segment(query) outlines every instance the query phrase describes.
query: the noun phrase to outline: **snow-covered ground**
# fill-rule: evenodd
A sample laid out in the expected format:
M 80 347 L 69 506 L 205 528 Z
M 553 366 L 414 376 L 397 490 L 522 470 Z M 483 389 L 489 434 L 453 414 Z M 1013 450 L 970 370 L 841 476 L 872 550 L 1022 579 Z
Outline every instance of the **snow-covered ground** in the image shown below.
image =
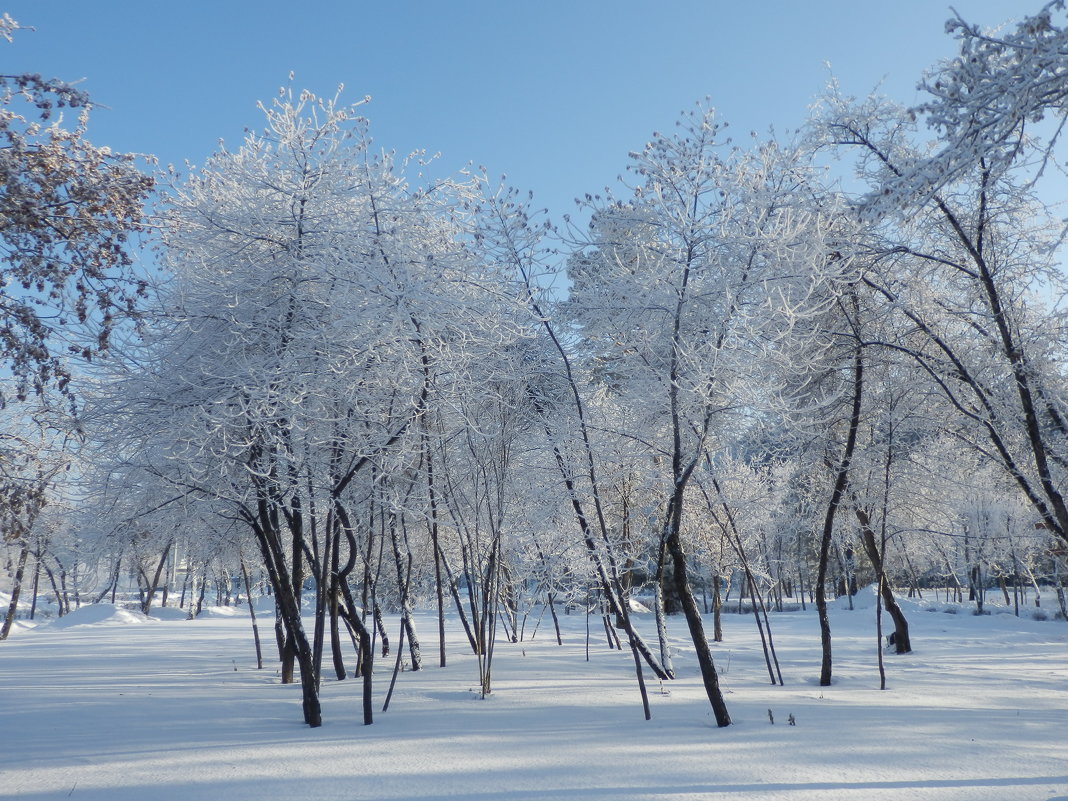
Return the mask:
M 358 681 L 323 680 L 324 727 L 311 730 L 301 723 L 299 688 L 279 685 L 274 663 L 257 672 L 248 617 L 230 608 L 187 622 L 168 609 L 155 619 L 101 604 L 31 630 L 22 624 L 0 648 L 0 798 L 123 801 L 379 799 L 383 801 L 596 799 L 600 800 L 937 801 L 1068 801 L 1068 624 L 997 614 L 980 616 L 907 606 L 916 652 L 887 658 L 888 690 L 879 691 L 872 608 L 833 611 L 835 684 L 818 687 L 819 635 L 813 611 L 774 614 L 771 623 L 786 686 L 771 686 L 751 615 L 725 615 L 725 641 L 714 648 L 734 726 L 718 729 L 703 695 L 681 618 L 671 621 L 679 679 L 663 686 L 650 677 L 652 721 L 644 721 L 630 654 L 610 650 L 595 618 L 587 663 L 585 618 L 564 616 L 564 646 L 556 646 L 547 614 L 534 638 L 523 642 L 496 646 L 493 696 L 480 701 L 475 658 L 464 652 L 461 632 L 449 631 L 449 667 L 437 668 L 436 627 L 428 614 L 419 618 L 425 669 L 401 674 L 388 713 L 380 712 L 392 663 L 378 662 L 376 723 L 362 726 Z M 652 620 L 642 617 L 652 642 Z

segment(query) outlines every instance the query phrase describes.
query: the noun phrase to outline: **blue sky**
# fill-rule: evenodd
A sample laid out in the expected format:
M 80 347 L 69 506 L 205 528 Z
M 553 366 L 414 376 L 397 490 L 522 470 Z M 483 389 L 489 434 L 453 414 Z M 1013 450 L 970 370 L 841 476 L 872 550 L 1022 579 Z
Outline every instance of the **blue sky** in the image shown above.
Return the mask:
M 261 126 L 256 100 L 271 98 L 294 70 L 297 87 L 332 95 L 339 82 L 353 101 L 369 93 L 373 102 L 365 108 L 377 146 L 404 152 L 419 148 L 442 153 L 442 166 L 457 170 L 470 161 L 507 177 L 557 217 L 572 210 L 574 196 L 600 191 L 625 169 L 628 151 L 640 149 L 654 130 L 672 127 L 680 112 L 706 96 L 738 134 L 796 127 L 833 70 L 848 93 L 864 94 L 881 82 L 884 92 L 908 104 L 917 98 L 914 87 L 924 68 L 953 53 L 954 41 L 944 33 L 949 0 L 774 0 L 734 2 L 688 0 L 520 3 L 502 0 L 304 2 L 301 6 L 270 0 L 189 0 L 169 3 L 108 0 L 10 0 L 2 7 L 22 24 L 36 27 L 0 49 L 3 73 L 30 71 L 77 81 L 104 107 L 94 113 L 90 138 L 115 149 L 156 154 L 163 163 L 202 162 L 222 138 L 234 148 L 246 129 Z M 954 0 L 953 5 L 966 19 L 990 26 L 1038 9 L 1040 3 L 1003 0 Z

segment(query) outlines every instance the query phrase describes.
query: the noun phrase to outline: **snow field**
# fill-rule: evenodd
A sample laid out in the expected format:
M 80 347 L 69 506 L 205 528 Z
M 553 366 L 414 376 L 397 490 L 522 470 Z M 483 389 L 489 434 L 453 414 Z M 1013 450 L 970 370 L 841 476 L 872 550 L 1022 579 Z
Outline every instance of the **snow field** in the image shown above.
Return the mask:
M 0 798 L 164 801 L 276 799 L 410 801 L 433 799 L 544 801 L 551 799 L 767 801 L 1048 801 L 1068 798 L 1068 750 L 1063 737 L 1068 698 L 1068 624 L 995 614 L 983 617 L 908 609 L 916 653 L 886 656 L 889 690 L 879 691 L 872 609 L 833 610 L 835 684 L 818 688 L 819 644 L 817 617 L 810 611 L 771 615 L 785 687 L 771 686 L 751 615 L 724 614 L 725 641 L 713 647 L 734 726 L 717 729 L 700 685 L 681 617 L 670 621 L 678 680 L 663 684 L 647 674 L 653 719 L 644 722 L 630 653 L 608 650 L 599 620 L 591 620 L 590 662 L 585 661 L 585 618 L 561 615 L 565 645 L 556 646 L 547 614 L 534 638 L 517 644 L 498 642 L 493 665 L 494 694 L 480 700 L 477 669 L 457 624 L 449 628 L 449 667 L 437 668 L 436 624 L 429 614 L 418 617 L 425 669 L 401 674 L 388 713 L 380 712 L 394 658 L 376 663 L 376 723 L 362 726 L 359 681 L 336 682 L 324 663 L 324 727 L 312 730 L 301 724 L 299 687 L 279 685 L 274 662 L 257 672 L 248 619 L 225 612 L 193 621 L 149 618 L 104 605 L 81 610 L 49 625 L 20 630 L 0 646 L 0 727 L 4 757 L 0 764 Z M 266 654 L 274 647 L 268 620 L 260 622 Z M 653 620 L 642 616 L 643 632 L 654 642 Z

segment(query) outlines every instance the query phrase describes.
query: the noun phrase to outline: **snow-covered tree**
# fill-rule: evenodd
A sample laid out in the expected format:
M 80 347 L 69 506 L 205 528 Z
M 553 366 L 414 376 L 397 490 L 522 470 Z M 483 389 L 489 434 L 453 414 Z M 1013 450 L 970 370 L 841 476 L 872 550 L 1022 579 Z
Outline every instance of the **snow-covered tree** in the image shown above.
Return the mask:
M 240 521 L 253 532 L 275 591 L 288 654 L 299 664 L 307 723 L 318 726 L 318 662 L 323 640 L 323 613 L 344 591 L 331 567 L 355 560 L 355 491 L 368 489 L 359 479 L 377 469 L 377 480 L 400 491 L 387 505 L 400 514 L 422 446 L 424 416 L 483 353 L 501 348 L 523 332 L 508 311 L 510 294 L 491 267 L 475 258 L 466 238 L 460 200 L 470 191 L 458 182 L 442 181 L 424 189 L 411 186 L 392 154 L 373 152 L 365 121 L 340 102 L 286 90 L 265 109 L 267 130 L 249 136 L 237 151 L 222 150 L 175 188 L 166 214 L 164 267 L 173 275 L 163 291 L 154 333 L 123 367 L 128 374 L 112 391 L 114 408 L 141 440 L 134 448 L 142 469 L 169 481 L 177 493 L 191 493 L 211 502 L 222 517 Z M 317 622 L 313 639 L 304 632 L 300 614 L 301 588 L 306 577 L 315 579 Z M 362 627 L 349 596 L 341 602 L 351 626 Z
M 866 345 L 892 349 L 908 356 L 924 381 L 931 381 L 953 408 L 960 440 L 1003 468 L 1033 505 L 1037 516 L 1058 536 L 1068 537 L 1068 513 L 1062 489 L 1068 430 L 1064 424 L 1062 354 L 1063 324 L 1046 299 L 1062 285 L 1056 266 L 1057 229 L 1024 177 L 981 158 L 964 171 L 963 165 L 931 195 L 920 186 L 930 162 L 914 144 L 914 125 L 907 113 L 875 98 L 859 104 L 832 96 L 821 124 L 828 140 L 860 150 L 860 172 L 878 189 L 858 207 L 873 219 L 872 235 L 860 246 L 868 252 L 871 266 L 862 281 L 896 320 L 893 333 L 871 339 Z M 896 200 L 892 207 L 884 202 L 889 195 Z
M 717 680 L 688 574 L 692 570 L 683 541 L 685 498 L 694 471 L 713 453 L 739 445 L 755 411 L 766 408 L 778 389 L 772 380 L 774 353 L 800 323 L 833 298 L 832 275 L 842 272 L 832 245 L 834 208 L 823 207 L 802 152 L 758 141 L 750 151 L 730 147 L 712 110 L 700 108 L 682 119 L 675 135 L 656 135 L 630 165 L 638 183 L 628 200 L 596 202 L 589 242 L 569 260 L 573 285 L 567 308 L 580 327 L 583 345 L 606 387 L 643 415 L 636 435 L 664 466 L 666 493 L 660 518 L 661 536 L 676 587 L 701 663 L 706 686 L 720 725 L 730 723 L 718 695 Z

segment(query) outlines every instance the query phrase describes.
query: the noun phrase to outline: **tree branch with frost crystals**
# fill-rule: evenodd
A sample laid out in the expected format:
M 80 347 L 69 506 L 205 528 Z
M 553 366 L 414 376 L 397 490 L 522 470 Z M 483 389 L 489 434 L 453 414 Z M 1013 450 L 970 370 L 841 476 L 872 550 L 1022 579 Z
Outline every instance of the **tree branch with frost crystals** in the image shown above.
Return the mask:
M 462 245 L 464 231 L 444 182 L 433 193 L 412 191 L 390 156 L 369 154 L 365 123 L 337 103 L 285 90 L 272 106 L 263 105 L 268 131 L 250 135 L 236 152 L 221 150 L 174 192 L 167 220 L 165 266 L 174 272 L 165 301 L 174 304 L 173 324 L 148 336 L 149 370 L 125 376 L 130 391 L 156 398 L 138 414 L 148 444 L 160 443 L 165 461 L 154 460 L 147 450 L 134 456 L 176 486 L 196 487 L 216 512 L 243 519 L 260 543 L 261 554 L 281 592 L 299 591 L 302 555 L 324 580 L 317 531 L 333 535 L 333 516 L 351 496 L 359 473 L 371 464 L 409 476 L 403 452 L 446 371 L 469 372 L 483 350 L 495 348 L 521 328 L 508 320 L 501 290 Z M 286 602 L 286 626 L 298 642 L 302 636 L 294 605 Z M 308 695 L 305 715 L 317 720 Z M 157 412 L 170 412 L 169 419 L 151 418 Z
M 987 433 L 1003 467 L 1032 502 L 1047 526 L 1063 538 L 1068 537 L 1068 509 L 1051 466 L 1058 429 L 1043 422 L 1041 383 L 1060 380 L 1052 375 L 1042 378 L 1031 358 L 1024 320 L 1036 314 L 1022 291 L 1040 270 L 1024 261 L 1049 258 L 1041 252 L 1042 239 L 1028 243 L 1024 214 L 1036 212 L 1027 187 L 1021 187 L 1012 170 L 1025 168 L 1019 154 L 1034 151 L 1034 144 L 1021 137 L 1024 119 L 1005 107 L 979 108 L 971 95 L 956 89 L 943 95 L 942 104 L 957 103 L 960 120 L 935 122 L 951 140 L 929 157 L 910 145 L 911 131 L 901 116 L 877 119 L 872 114 L 874 100 L 859 108 L 832 97 L 833 113 L 822 123 L 832 140 L 862 147 L 864 161 L 877 163 L 879 169 L 867 171 L 880 187 L 860 205 L 869 220 L 884 227 L 886 239 L 918 239 L 920 245 L 883 245 L 882 255 L 911 255 L 926 262 L 928 267 L 948 267 L 950 275 L 932 282 L 940 296 L 929 302 L 916 290 L 932 277 L 912 275 L 911 287 L 901 279 L 869 283 L 930 340 L 952 372 L 933 378 L 961 414 L 976 420 Z M 1024 23 L 1008 40 L 983 39 L 974 30 L 966 31 L 961 59 L 944 69 L 969 79 L 987 80 L 969 72 L 975 64 L 1004 73 L 989 80 L 1030 81 L 1027 58 L 999 60 L 1006 41 L 1030 41 L 1037 53 L 1048 47 L 1052 29 L 1049 18 Z M 977 378 L 977 369 L 1010 374 L 1016 400 L 1000 399 Z M 994 359 L 964 364 L 976 333 L 985 347 L 993 346 Z M 993 139 L 975 115 L 989 112 L 1010 126 Z M 956 379 L 971 391 L 982 414 L 968 408 L 949 386 Z M 1055 71 L 1065 73 L 1058 80 L 1068 81 L 1068 53 L 1060 53 Z M 1062 99 L 1045 98 L 1058 115 L 1068 113 Z M 959 320 L 967 330 L 953 337 L 947 322 Z M 1042 13 L 1064 8 L 1061 3 L 1051 3 Z M 961 136 L 973 138 L 972 145 L 961 145 Z M 938 366 L 921 360 L 926 370 Z M 1032 103 L 1033 112 L 1040 115 L 1042 109 Z M 1012 254 L 1007 262 L 1002 250 Z
M 499 186 L 494 194 L 483 194 L 480 211 L 491 221 L 476 228 L 476 239 L 491 257 L 499 259 L 517 271 L 521 278 L 525 300 L 552 343 L 561 360 L 568 389 L 577 416 L 580 440 L 587 471 L 585 476 L 595 512 L 596 532 L 582 504 L 572 473 L 557 442 L 553 441 L 547 416 L 549 410 L 541 406 L 537 411 L 542 415 L 555 460 L 563 478 L 576 518 L 606 596 L 614 614 L 623 622 L 636 659 L 638 652 L 660 679 L 672 677 L 657 661 L 631 623 L 628 603 L 622 591 L 618 569 L 608 533 L 584 404 L 568 353 L 537 298 L 537 292 L 533 284 L 531 268 L 535 263 L 539 237 L 529 226 L 530 217 L 526 206 L 519 203 L 516 190 Z
M 136 167 L 137 157 L 94 146 L 86 139 L 91 101 L 86 93 L 64 82 L 34 74 L 0 74 L 0 172 L 5 176 L 0 201 L 0 251 L 5 267 L 0 297 L 0 359 L 15 378 L 12 396 L 20 400 L 56 389 L 75 412 L 70 359 L 87 361 L 104 354 L 122 322 L 135 320 L 148 283 L 135 270 L 129 239 L 148 228 L 143 209 L 154 181 Z M 0 21 L 0 38 L 10 42 L 19 24 L 5 14 Z M 52 115 L 68 107 L 77 119 L 72 127 Z

